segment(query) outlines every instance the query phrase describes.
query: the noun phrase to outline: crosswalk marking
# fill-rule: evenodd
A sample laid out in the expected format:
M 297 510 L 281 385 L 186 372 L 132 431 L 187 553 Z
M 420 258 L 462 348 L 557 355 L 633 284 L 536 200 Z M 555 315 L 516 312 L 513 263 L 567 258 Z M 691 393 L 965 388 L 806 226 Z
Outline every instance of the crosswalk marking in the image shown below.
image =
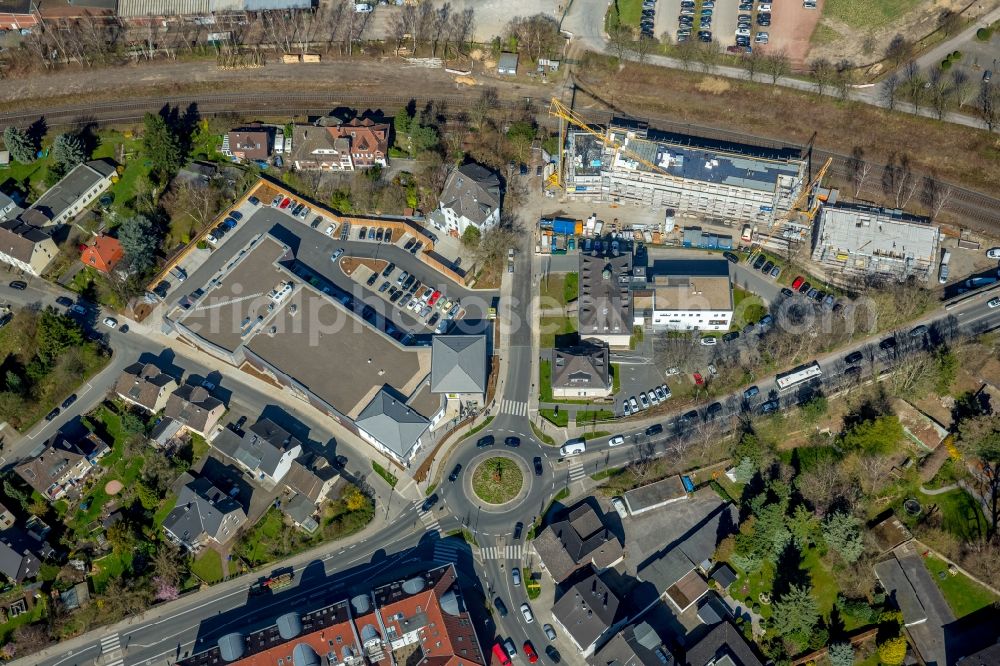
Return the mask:
M 421 521 L 427 529 L 429 531 L 439 531 L 440 527 L 439 522 L 434 516 L 432 511 L 426 511 L 418 510 L 418 514 Z
M 460 549 L 458 546 L 452 543 L 443 540 L 435 543 L 433 554 L 435 560 L 449 562 L 457 562 L 459 557 Z
M 522 555 L 521 550 L 521 545 L 509 545 L 504 547 L 498 547 L 494 546 L 482 548 L 482 555 L 483 559 L 491 559 L 498 560 L 505 559 L 520 560 Z
M 504 399 L 501 404 L 500 412 L 517 416 L 527 416 L 527 402 L 517 401 L 508 399 Z
M 119 634 L 115 634 L 104 636 L 101 640 L 101 651 L 102 655 L 107 655 L 108 659 L 104 666 L 123 666 L 124 660 L 122 654 Z
M 583 465 L 580 463 L 574 463 L 569 466 L 568 473 L 570 483 L 583 479 L 586 475 Z

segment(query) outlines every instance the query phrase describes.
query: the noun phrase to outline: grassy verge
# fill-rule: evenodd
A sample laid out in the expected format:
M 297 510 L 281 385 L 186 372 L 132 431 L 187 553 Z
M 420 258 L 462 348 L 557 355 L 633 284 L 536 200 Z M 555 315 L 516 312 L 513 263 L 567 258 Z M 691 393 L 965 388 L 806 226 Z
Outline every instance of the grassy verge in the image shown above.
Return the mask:
M 603 437 L 607 437 L 611 435 L 611 433 L 607 431 L 593 431 L 586 433 L 582 434 L 581 437 L 586 440 L 591 439 L 597 439 Z
M 425 496 L 429 496 L 433 493 L 437 486 L 437 484 L 433 484 L 429 485 L 425 492 Z
M 545 348 L 565 347 L 577 344 L 579 340 L 575 318 L 560 316 L 555 317 L 543 316 L 540 320 L 540 347 Z
M 497 456 L 488 459 L 479 464 L 473 472 L 472 485 L 473 491 L 480 500 L 491 504 L 502 504 L 510 501 L 516 497 L 523 486 L 523 475 L 517 463 L 506 457 Z
M 393 489 L 398 482 L 398 478 L 378 463 L 372 460 L 372 466 L 373 470 L 389 484 Z
M 565 427 L 568 425 L 569 417 L 568 411 L 564 409 L 560 409 L 558 412 L 554 409 L 540 409 L 539 412 L 541 416 L 558 427 Z
M 551 384 L 551 361 L 547 360 L 540 360 L 539 365 L 539 398 L 540 402 L 556 402 L 564 404 L 578 404 L 585 405 L 590 403 L 584 400 L 554 399 Z
M 824 16 L 839 20 L 854 28 L 870 30 L 886 25 L 894 21 L 919 4 L 919 0 L 827 0 L 823 9 Z
M 535 600 L 540 596 L 541 590 L 540 582 L 533 576 L 531 569 L 527 567 L 522 567 L 522 578 L 525 584 L 525 589 L 529 600 Z
M 468 544 L 474 547 L 478 547 L 478 543 L 476 542 L 475 537 L 469 530 L 462 528 L 450 531 L 447 535 L 449 537 L 460 537 Z
M 620 392 L 621 379 L 620 364 L 611 363 L 610 366 L 610 370 L 612 378 L 612 392 L 614 396 Z
M 949 565 L 944 561 L 932 556 L 923 558 L 925 565 L 938 585 L 947 602 L 955 614 L 957 618 L 963 617 L 1000 600 L 988 590 L 958 571 L 953 576 L 949 571 Z
M 466 437 L 472 436 L 476 434 L 485 428 L 490 424 L 494 417 L 489 415 L 484 421 L 484 422 L 472 429 L 466 433 Z
M 601 422 L 615 420 L 616 417 L 613 411 L 600 409 L 600 410 L 577 411 L 575 417 L 575 423 L 579 426 L 584 426 Z
M 619 468 L 611 467 L 613 468 L 608 468 L 599 471 L 594 474 L 590 475 L 590 478 L 596 481 L 600 481 L 610 477 L 612 477 L 622 473 L 623 469 Z
M 534 436 L 542 442 L 551 446 L 556 444 L 553 438 L 543 432 L 532 422 L 530 423 Z

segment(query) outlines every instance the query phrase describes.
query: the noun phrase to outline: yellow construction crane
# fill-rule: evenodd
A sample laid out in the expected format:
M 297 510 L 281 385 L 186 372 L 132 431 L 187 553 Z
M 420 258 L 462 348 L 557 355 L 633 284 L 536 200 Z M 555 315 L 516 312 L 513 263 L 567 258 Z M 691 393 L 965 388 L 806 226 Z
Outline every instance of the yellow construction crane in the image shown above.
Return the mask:
M 774 219 L 769 226 L 765 235 L 770 237 L 776 225 L 785 222 L 793 222 L 810 228 L 819 209 L 820 203 L 826 199 L 817 195 L 810 203 L 809 198 L 822 181 L 832 163 L 832 158 L 828 158 L 812 181 L 802 188 L 799 194 L 785 215 Z M 760 245 L 761 234 L 757 233 L 757 240 L 754 245 Z
M 612 139 L 606 134 L 594 129 L 571 109 L 554 97 L 550 100 L 549 114 L 573 125 L 588 133 L 613 151 L 615 156 L 619 153 L 623 154 L 657 173 L 673 180 L 680 180 L 660 166 L 642 157 L 622 144 Z M 550 184 L 557 187 L 563 186 L 563 150 L 566 138 L 562 121 L 560 127 L 558 165 L 556 172 L 550 178 Z

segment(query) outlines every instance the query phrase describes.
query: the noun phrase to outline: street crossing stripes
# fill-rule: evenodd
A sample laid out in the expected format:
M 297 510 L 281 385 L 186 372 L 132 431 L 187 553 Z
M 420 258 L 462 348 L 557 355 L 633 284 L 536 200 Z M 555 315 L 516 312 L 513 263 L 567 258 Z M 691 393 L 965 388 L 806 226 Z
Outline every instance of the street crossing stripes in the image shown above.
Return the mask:
M 527 416 L 527 402 L 517 401 L 508 399 L 504 399 L 501 403 L 500 412 L 517 416 Z
M 578 480 L 582 480 L 586 475 L 583 465 L 580 463 L 571 463 L 568 469 L 569 480 L 570 484 Z
M 106 636 L 101 639 L 101 654 L 106 656 L 106 660 L 103 666 L 123 666 L 124 660 L 122 653 L 119 634 L 116 633 L 111 635 Z
M 418 510 L 418 514 L 422 522 L 428 531 L 439 531 L 440 527 L 438 520 L 434 516 L 432 511 L 428 511 Z
M 453 540 L 439 540 L 434 544 L 433 557 L 434 560 L 444 562 L 457 562 L 459 558 L 460 547 L 455 544 Z
M 521 545 L 509 545 L 504 547 L 485 547 L 481 549 L 483 559 L 493 559 L 497 560 L 506 559 L 521 560 Z

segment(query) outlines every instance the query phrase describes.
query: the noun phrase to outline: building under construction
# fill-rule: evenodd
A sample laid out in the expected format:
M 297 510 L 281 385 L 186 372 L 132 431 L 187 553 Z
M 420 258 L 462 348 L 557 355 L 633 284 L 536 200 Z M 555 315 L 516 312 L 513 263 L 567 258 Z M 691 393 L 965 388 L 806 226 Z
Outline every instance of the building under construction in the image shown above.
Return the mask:
M 795 205 L 805 183 L 806 162 L 797 151 L 779 150 L 708 140 L 685 135 L 658 132 L 639 122 L 614 119 L 609 127 L 591 127 L 567 133 L 566 157 L 563 177 L 566 195 L 579 199 L 660 207 L 676 216 L 752 225 L 756 233 L 755 240 L 764 245 L 783 245 L 789 240 L 808 240 L 809 219 L 790 221 L 788 212 Z

